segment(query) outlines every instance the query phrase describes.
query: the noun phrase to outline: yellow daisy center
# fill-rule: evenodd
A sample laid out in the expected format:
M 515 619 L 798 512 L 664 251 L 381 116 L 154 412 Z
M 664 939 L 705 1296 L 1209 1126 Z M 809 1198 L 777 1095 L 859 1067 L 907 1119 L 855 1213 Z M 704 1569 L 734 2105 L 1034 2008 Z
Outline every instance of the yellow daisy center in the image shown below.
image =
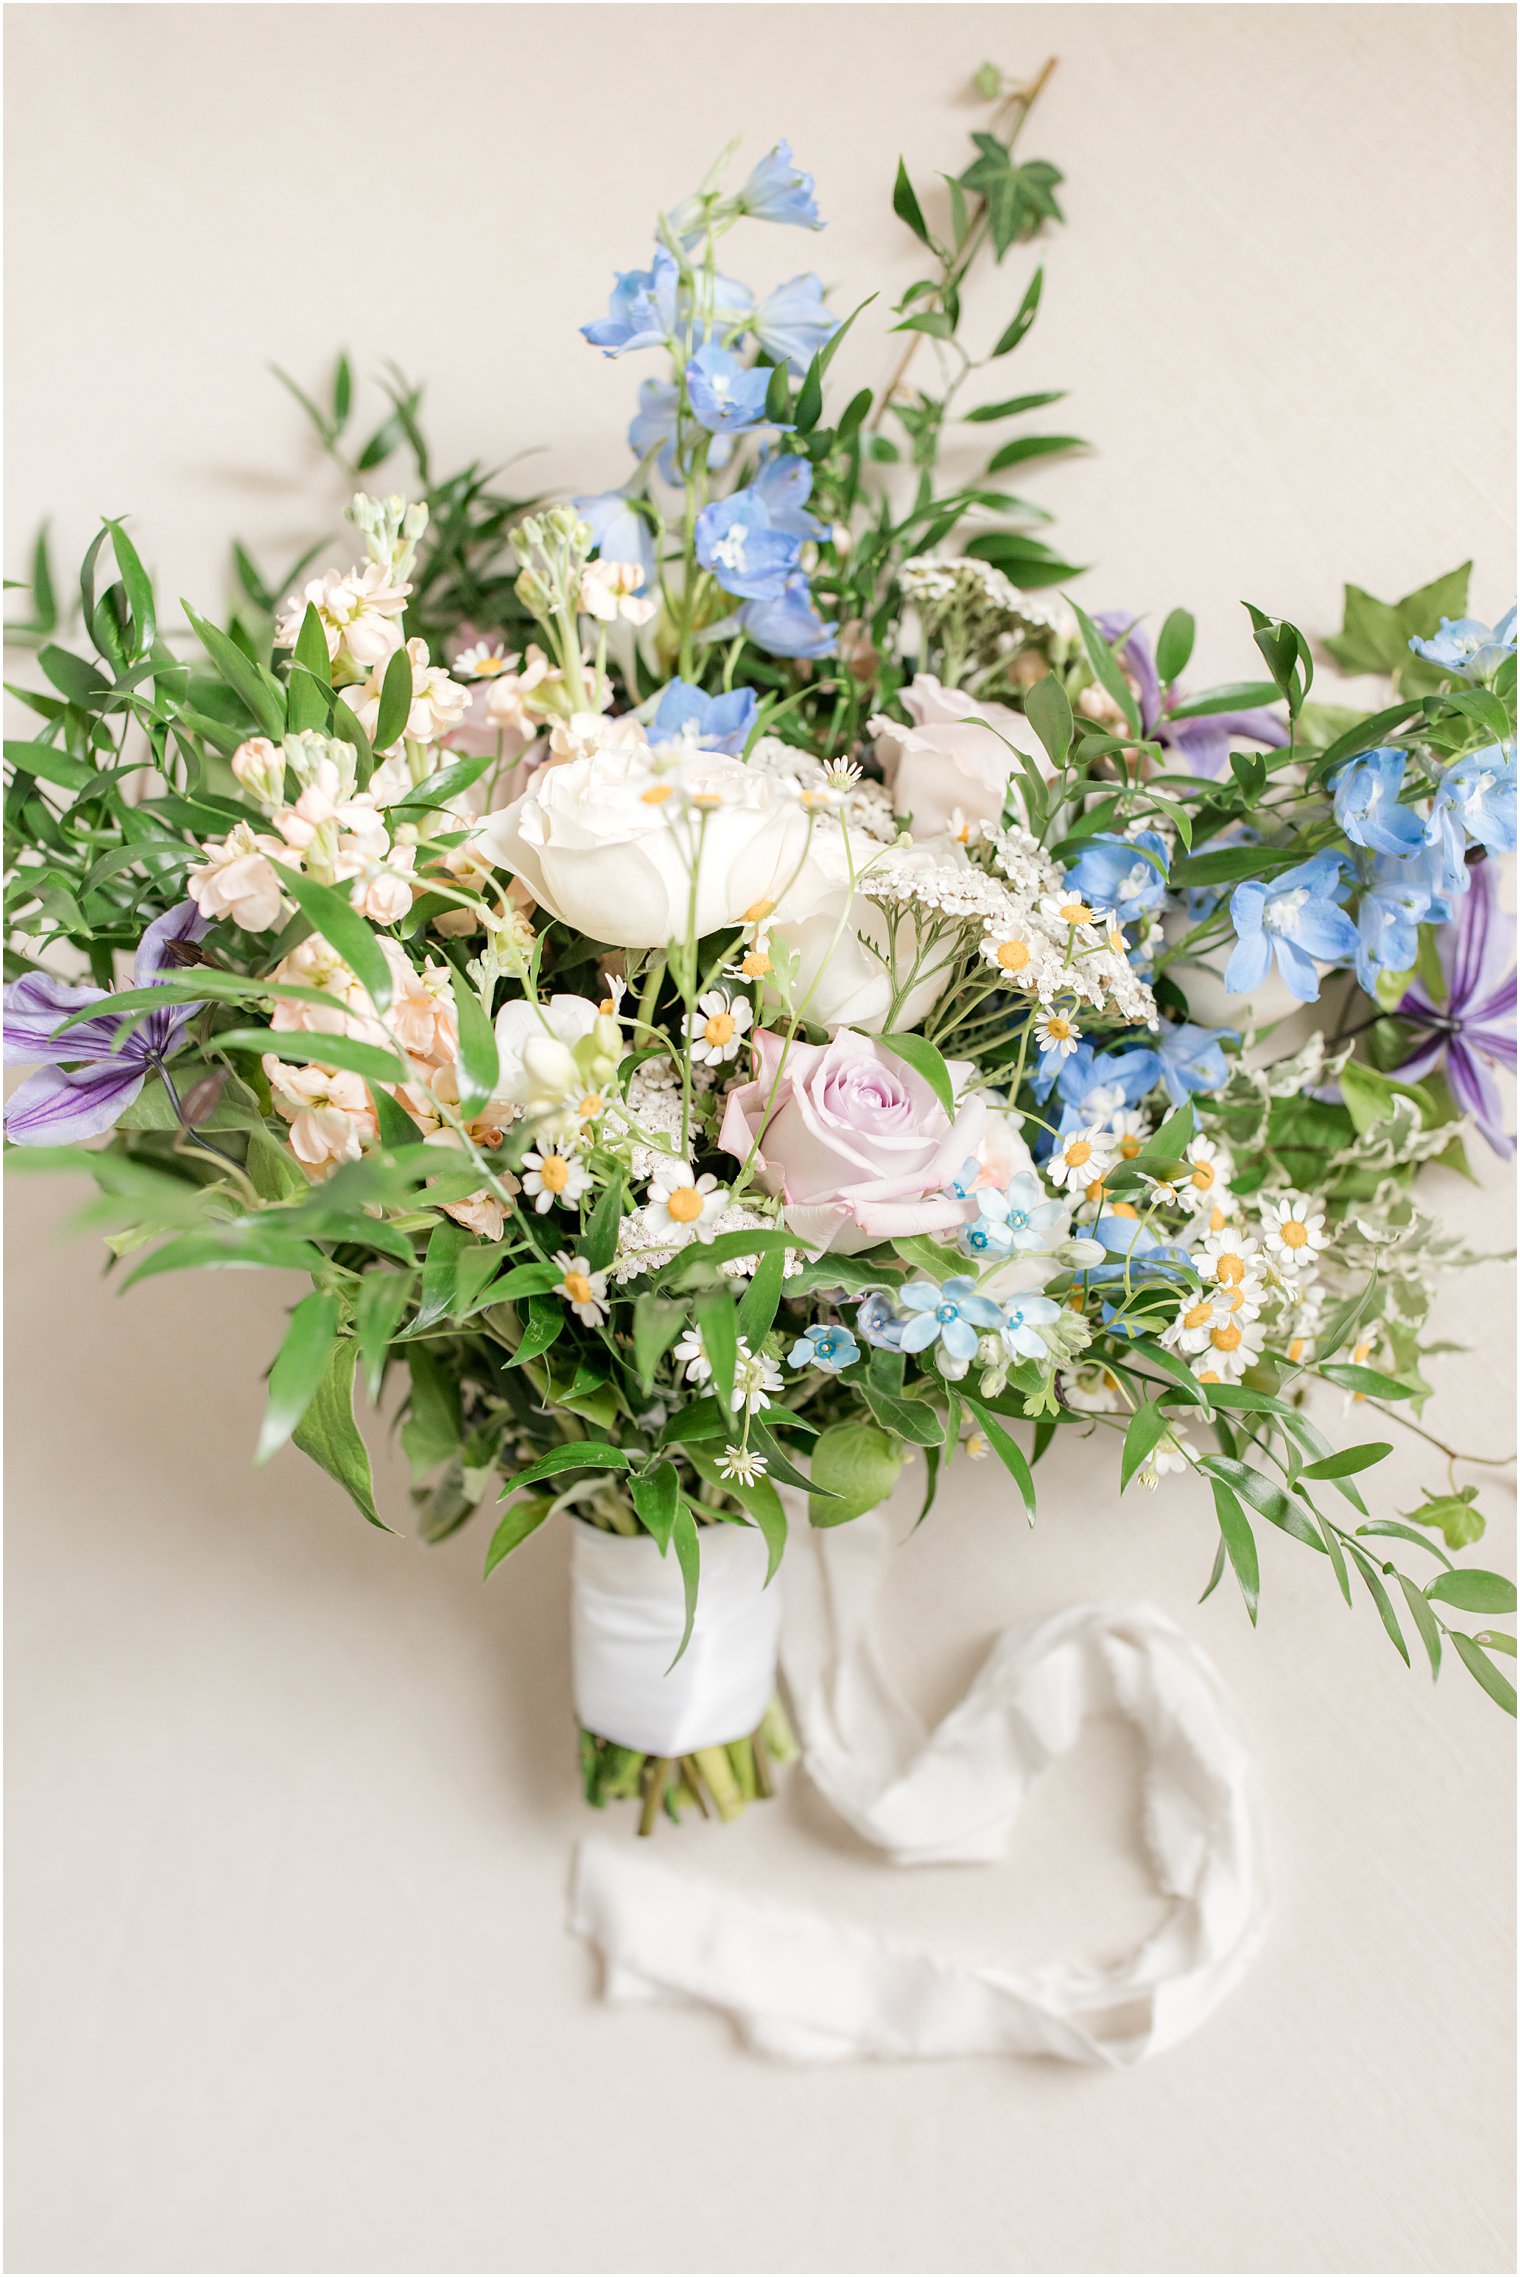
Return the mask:
M 692 793 L 690 804 L 694 807 L 704 809 L 715 808 L 723 803 L 722 794 L 712 791 Z
M 1127 1135 L 1121 1141 L 1120 1151 L 1124 1159 L 1133 1160 L 1140 1154 L 1142 1142 L 1139 1137 L 1134 1135 Z
M 1200 1163 L 1192 1170 L 1190 1182 L 1195 1189 L 1205 1193 L 1215 1182 L 1215 1173 L 1212 1167 L 1206 1163 Z
M 1061 905 L 1059 914 L 1064 921 L 1073 926 L 1090 924 L 1092 920 L 1092 909 L 1079 899 Z
M 1288 1347 L 1288 1358 L 1295 1363 L 1301 1361 L 1307 1349 L 1307 1340 L 1302 1337 L 1296 1337 L 1290 1340 Z
M 703 1197 L 695 1186 L 673 1190 L 667 1197 L 666 1205 L 669 1216 L 679 1223 L 687 1225 L 702 1216 Z
M 647 788 L 641 795 L 641 804 L 659 805 L 668 801 L 673 794 L 673 786 L 668 783 L 657 783 Z
M 1184 1316 L 1183 1324 L 1186 1329 L 1193 1330 L 1205 1326 L 1210 1320 L 1213 1309 L 1212 1303 L 1205 1299 L 1191 1307 Z
M 1078 1168 L 1086 1164 L 1091 1158 L 1093 1150 L 1090 1141 L 1079 1138 L 1070 1141 L 1065 1149 L 1063 1158 L 1068 1167 Z
M 1217 1350 L 1231 1352 L 1237 1349 L 1242 1341 L 1242 1332 L 1239 1326 L 1231 1320 L 1211 1330 L 1211 1342 Z
M 773 899 L 761 898 L 743 912 L 742 922 L 746 924 L 759 924 L 774 911 L 777 905 Z
M 1059 1016 L 1050 1016 L 1046 1022 L 1046 1033 L 1051 1040 L 1059 1042 L 1071 1038 L 1071 1022 Z
M 1096 1203 L 1102 1199 L 1105 1191 L 1102 1179 L 1095 1179 L 1086 1188 L 1086 1199 L 1090 1202 Z
M 761 950 L 752 950 L 743 959 L 741 967 L 742 976 L 751 979 L 767 976 L 772 970 L 772 961 L 767 953 Z
M 1284 1244 L 1291 1249 L 1300 1249 L 1308 1243 L 1309 1237 L 1307 1228 L 1301 1221 L 1291 1218 L 1284 1221 L 1280 1230 L 1280 1236 Z
M 997 950 L 997 961 L 1001 969 L 1008 972 L 1020 972 L 1028 965 L 1030 953 L 1027 943 L 1020 939 L 1010 939 L 1000 944 Z
M 542 1159 L 539 1169 L 539 1177 L 544 1188 L 555 1194 L 563 1192 L 569 1181 L 571 1165 L 567 1159 L 557 1154 L 552 1154 Z
M 585 1305 L 593 1300 L 592 1283 L 585 1274 L 573 1271 L 566 1274 L 563 1284 L 564 1291 L 572 1303 Z
M 1110 1214 L 1123 1218 L 1132 1219 L 1138 1219 L 1138 1212 L 1134 1205 L 1123 1201 L 1112 1204 Z
M 589 1091 L 581 1100 L 579 1106 L 579 1114 L 582 1120 L 592 1121 L 602 1113 L 604 1104 L 602 1095 Z
M 1221 1253 L 1216 1262 L 1216 1279 L 1223 1284 L 1238 1284 L 1243 1281 L 1245 1272 L 1245 1259 L 1237 1253 Z
M 1227 1222 L 1226 1213 L 1216 1204 L 1210 1212 L 1210 1232 L 1217 1232 L 1223 1230 Z
M 704 1025 L 704 1038 L 709 1045 L 722 1046 L 732 1041 L 735 1033 L 735 1023 L 730 1013 L 724 1012 L 706 1018 Z
M 1208 1370 L 1197 1371 L 1197 1380 L 1204 1383 L 1217 1383 L 1222 1380 L 1216 1371 Z

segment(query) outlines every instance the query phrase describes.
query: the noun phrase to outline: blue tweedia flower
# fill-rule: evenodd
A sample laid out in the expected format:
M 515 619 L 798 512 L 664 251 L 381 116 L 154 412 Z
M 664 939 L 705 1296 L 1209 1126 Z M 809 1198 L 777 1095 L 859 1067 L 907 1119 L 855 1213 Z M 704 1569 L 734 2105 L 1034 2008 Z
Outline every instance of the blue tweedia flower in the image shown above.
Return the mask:
M 1162 1023 L 1155 1037 L 1153 1050 L 1171 1105 L 1179 1107 L 1190 1094 L 1218 1091 L 1228 1080 L 1230 1071 L 1224 1044 L 1238 1040 L 1235 1030 L 1212 1030 L 1193 1023 Z
M 787 576 L 778 595 L 750 600 L 739 616 L 744 631 L 756 645 L 775 655 L 796 658 L 816 658 L 834 654 L 838 622 L 822 620 L 813 604 L 808 579 L 798 570 Z
M 637 562 L 643 569 L 646 589 L 653 591 L 657 582 L 653 536 L 649 522 L 636 510 L 625 491 L 614 490 L 599 495 L 574 497 L 572 503 L 591 528 L 597 551 L 608 561 Z
M 650 269 L 616 272 L 606 317 L 581 326 L 582 335 L 612 358 L 634 350 L 666 344 L 675 330 L 678 269 L 673 257 L 661 247 L 655 251 Z
M 1286 986 L 1301 1003 L 1317 1001 L 1320 990 L 1316 962 L 1333 965 L 1351 963 L 1358 946 L 1356 927 L 1340 904 L 1349 889 L 1340 857 L 1326 851 L 1268 881 L 1243 881 L 1231 894 L 1230 910 L 1238 941 L 1226 967 L 1225 984 L 1230 993 L 1239 993 L 1261 986 L 1275 962 Z
M 1019 1172 L 1005 1191 L 981 1189 L 971 1195 L 979 1207 L 979 1217 L 960 1229 L 958 1240 L 966 1255 L 997 1260 L 1015 1254 L 1035 1254 L 1051 1250 L 1064 1238 L 1067 1222 L 1066 1205 L 1049 1198 L 1039 1178 L 1031 1171 Z
M 1041 1330 L 1059 1318 L 1062 1308 L 1054 1299 L 1031 1295 L 1017 1298 L 1008 1308 L 1000 1331 L 1003 1343 L 1011 1358 L 1041 1360 L 1046 1357 L 1048 1348 Z
M 861 1300 L 856 1313 L 856 1325 L 867 1344 L 879 1349 L 900 1350 L 903 1346 L 904 1322 L 884 1292 L 872 1291 Z
M 1093 906 L 1113 911 L 1124 924 L 1133 924 L 1159 907 L 1164 895 L 1168 858 L 1165 843 L 1155 831 L 1143 830 L 1128 838 L 1111 833 L 1094 834 L 1066 875 L 1066 883 Z
M 754 690 L 747 687 L 712 696 L 678 677 L 662 690 L 648 729 L 651 743 L 688 737 L 701 748 L 740 757 L 758 714 L 758 700 Z
M 838 329 L 838 321 L 825 305 L 822 283 L 815 273 L 797 276 L 774 289 L 759 305 L 753 316 L 753 329 L 764 351 L 777 363 L 786 363 L 799 378 L 814 357 Z
M 1410 637 L 1409 649 L 1428 662 L 1469 679 L 1484 679 L 1493 673 L 1504 658 L 1516 652 L 1516 611 L 1514 605 L 1493 629 L 1470 617 L 1453 620 L 1442 618 L 1438 632 L 1430 638 Z
M 1463 863 L 1467 841 L 1480 843 L 1491 852 L 1514 852 L 1516 845 L 1516 758 L 1496 744 L 1455 761 L 1443 774 L 1435 795 L 1426 835 L 1429 841 L 1442 846 L 1453 873 Z
M 795 1368 L 815 1366 L 829 1373 L 839 1373 L 860 1358 L 860 1347 L 848 1328 L 840 1324 L 810 1326 L 794 1345 L 789 1354 L 789 1365 Z
M 765 404 L 770 375 L 766 367 L 746 367 L 733 353 L 711 342 L 698 349 L 686 366 L 686 385 L 694 416 L 702 427 L 714 435 L 744 433 L 766 422 Z
M 1334 808 L 1337 821 L 1352 843 L 1388 855 L 1411 853 L 1424 839 L 1425 819 L 1412 808 L 1397 803 L 1407 765 L 1405 753 L 1394 747 L 1382 747 L 1350 761 L 1334 778 Z
M 796 167 L 788 140 L 783 139 L 755 166 L 735 200 L 739 210 L 757 219 L 818 229 L 824 226 L 816 204 L 814 178 Z
M 974 1282 L 968 1276 L 952 1276 L 939 1286 L 927 1281 L 910 1282 L 900 1293 L 900 1302 L 912 1316 L 902 1331 L 902 1350 L 919 1353 L 939 1344 L 946 1373 L 964 1372 L 976 1354 L 980 1332 L 1001 1330 L 1004 1317 L 1002 1309 L 994 1300 L 977 1295 Z
M 780 599 L 785 592 L 787 579 L 800 560 L 801 538 L 774 527 L 764 499 L 753 484 L 703 509 L 696 522 L 696 550 L 699 561 L 725 590 L 747 600 Z

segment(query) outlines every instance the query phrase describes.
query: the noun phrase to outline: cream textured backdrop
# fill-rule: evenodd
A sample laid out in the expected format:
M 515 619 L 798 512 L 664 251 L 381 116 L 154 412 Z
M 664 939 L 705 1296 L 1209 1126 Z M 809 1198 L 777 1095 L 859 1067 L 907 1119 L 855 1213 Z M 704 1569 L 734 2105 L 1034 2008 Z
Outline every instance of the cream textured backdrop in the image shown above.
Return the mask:
M 90 1244 L 60 1245 L 63 1187 L 12 1185 L 9 1248 L 9 2266 L 18 2270 L 925 2271 L 1495 2270 L 1512 2266 L 1513 1731 L 1456 1669 L 1433 1694 L 1295 1544 L 1266 1539 L 1263 1629 L 1253 1638 L 1229 1589 L 1196 1609 L 1214 1543 L 1208 1508 L 1185 1488 L 1119 1506 L 1075 1445 L 1051 1458 L 1033 1536 L 988 1471 L 962 1478 L 902 1560 L 894 1625 L 927 1706 L 942 1707 L 995 1626 L 1094 1594 L 1154 1596 L 1217 1656 L 1263 1751 L 1273 1819 L 1280 1917 L 1255 1975 L 1200 2039 L 1124 2079 L 1027 2064 L 788 2073 L 748 2057 L 712 2019 L 598 2008 L 587 1956 L 560 1932 L 567 1850 L 580 1828 L 564 1657 L 566 1541 L 539 1537 L 485 1590 L 479 1529 L 432 1553 L 370 1534 L 297 1456 L 249 1472 L 264 1366 L 290 1292 L 261 1277 L 154 1282 L 121 1301 L 101 1288 Z M 846 297 L 913 273 L 887 200 L 899 148 L 920 180 L 957 161 L 970 113 L 956 90 L 986 52 L 1019 69 L 1063 58 L 1031 141 L 1067 169 L 1070 228 L 1051 245 L 1045 311 L 1017 365 L 1020 388 L 1064 384 L 1096 454 L 1031 476 L 1102 602 L 1197 610 L 1210 676 L 1250 672 L 1241 593 L 1329 630 L 1343 575 L 1398 593 L 1473 551 L 1485 611 L 1510 598 L 1511 10 L 1492 8 L 35 7 L 8 11 L 10 567 L 45 510 L 73 560 L 98 510 L 128 510 L 169 592 L 214 595 L 231 526 L 272 557 L 326 495 L 264 359 L 313 378 L 338 344 L 425 373 L 442 457 L 544 446 L 535 480 L 613 481 L 637 371 L 601 361 L 573 332 L 724 138 L 787 135 L 818 176 L 828 235 L 754 234 L 734 262 L 764 281 L 816 262 Z M 798 1780 L 775 1808 L 671 1842 L 693 1868 L 1023 1958 L 1075 1942 L 1097 1955 L 1149 1916 L 1126 1743 L 1100 1732 L 1032 1807 L 1012 1866 L 890 1877 L 824 1821 Z M 1492 1264 L 1455 1288 L 1445 1317 L 1476 1351 L 1439 1364 L 1434 1427 L 1489 1455 L 1512 1447 L 1511 1272 Z M 1509 1244 L 1507 1178 L 1489 1167 L 1481 1192 L 1444 1179 L 1443 1203 L 1488 1249 Z M 1024 256 L 974 290 L 972 330 L 991 336 L 1028 274 Z M 851 382 L 884 368 L 877 310 L 848 347 Z M 1382 1504 L 1407 1503 L 1438 1468 L 1416 1445 Z M 1504 1480 L 1486 1493 L 1499 1564 L 1514 1553 Z

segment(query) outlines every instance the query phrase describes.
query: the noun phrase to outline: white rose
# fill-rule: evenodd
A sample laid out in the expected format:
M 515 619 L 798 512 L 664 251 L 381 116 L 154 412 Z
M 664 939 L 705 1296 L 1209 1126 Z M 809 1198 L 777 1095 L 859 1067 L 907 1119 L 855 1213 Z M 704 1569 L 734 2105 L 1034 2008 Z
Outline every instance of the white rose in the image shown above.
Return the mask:
M 882 908 L 865 894 L 852 889 L 843 835 L 834 824 L 821 820 L 816 823 L 802 870 L 788 885 L 777 912 L 766 928 L 768 941 L 784 945 L 798 959 L 791 1004 L 809 1023 L 835 1030 L 843 1026 L 871 1034 L 917 1027 L 940 997 L 952 974 L 942 951 L 893 1010 L 896 993 L 912 971 L 920 942 L 911 910 L 899 908 L 894 939 Z M 869 858 L 870 846 L 855 845 L 856 869 Z
M 662 767 L 642 748 L 605 749 L 540 770 L 527 792 L 499 816 L 489 817 L 477 835 L 500 865 L 518 875 L 541 907 L 593 939 L 626 948 L 656 948 L 684 938 L 691 924 L 698 939 L 773 907 L 801 857 L 807 826 L 803 812 L 768 779 L 725 755 L 702 753 Z
M 1009 778 L 1021 751 L 1034 759 L 1048 775 L 1048 761 L 1027 717 L 1006 706 L 977 699 L 960 690 L 944 688 L 934 675 L 920 673 L 898 698 L 913 724 L 906 726 L 879 715 L 869 722 L 876 752 L 897 814 L 910 817 L 914 838 L 934 837 L 951 829 L 957 813 L 966 820 L 996 823 L 1001 819 Z

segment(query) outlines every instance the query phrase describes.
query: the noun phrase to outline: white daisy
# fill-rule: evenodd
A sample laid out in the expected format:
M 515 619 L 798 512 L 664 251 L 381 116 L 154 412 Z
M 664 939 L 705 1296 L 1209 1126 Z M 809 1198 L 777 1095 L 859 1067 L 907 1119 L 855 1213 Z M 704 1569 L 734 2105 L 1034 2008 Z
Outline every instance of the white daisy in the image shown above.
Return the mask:
M 699 1384 L 710 1381 L 712 1372 L 700 1332 L 693 1327 L 686 1330 L 674 1347 L 672 1356 L 675 1363 L 682 1369 L 685 1382 Z
M 754 1353 L 742 1336 L 738 1342 L 731 1406 L 736 1413 L 742 1410 L 751 1414 L 770 1406 L 770 1394 L 783 1389 L 784 1380 L 780 1369 L 766 1353 Z
M 1120 1158 L 1126 1162 L 1135 1160 L 1151 1134 L 1151 1127 L 1148 1119 L 1137 1110 L 1121 1109 L 1108 1117 L 1108 1127 L 1117 1144 Z
M 727 1204 L 727 1191 L 711 1173 L 697 1177 L 688 1161 L 679 1159 L 662 1161 L 655 1170 L 646 1204 L 650 1223 L 658 1237 L 682 1244 L 689 1240 L 711 1240 L 715 1222 Z
M 1234 1166 L 1228 1151 L 1210 1139 L 1199 1137 L 1191 1141 L 1186 1151 L 1186 1158 L 1189 1168 L 1181 1182 L 1181 1199 L 1193 1211 L 1211 1210 L 1227 1190 Z
M 502 642 L 480 641 L 466 648 L 455 657 L 452 669 L 455 674 L 471 680 L 493 679 L 515 669 L 519 661 L 517 653 L 507 651 Z
M 1174 1427 L 1163 1435 L 1144 1462 L 1137 1474 L 1140 1486 L 1154 1493 L 1161 1476 L 1182 1471 L 1188 1468 L 1194 1451 L 1187 1434 L 1179 1427 Z
M 1116 1413 L 1123 1405 L 1118 1380 L 1099 1362 L 1083 1362 L 1069 1372 L 1062 1373 L 1058 1378 L 1058 1388 L 1063 1405 L 1079 1413 Z
M 1074 1018 L 1068 1014 L 1043 1009 L 1037 1016 L 1034 1024 L 1036 1037 L 1042 1057 L 1059 1061 L 1071 1057 L 1075 1052 L 1081 1037 L 1081 1031 Z
M 523 1191 L 531 1198 L 536 1214 L 544 1214 L 557 1203 L 564 1205 L 576 1202 L 590 1187 L 593 1180 L 571 1153 L 547 1150 L 529 1152 L 524 1159 Z
M 555 1292 L 568 1302 L 576 1318 L 589 1326 L 600 1326 L 607 1316 L 607 1276 L 605 1271 L 592 1271 L 586 1258 L 561 1251 L 554 1256 L 553 1263 L 561 1269 L 562 1278 Z
M 767 1468 L 767 1458 L 761 1454 L 729 1445 L 718 1463 L 719 1474 L 724 1478 L 747 1486 L 754 1485 L 764 1476 Z
M 1233 1317 L 1220 1319 L 1209 1329 L 1207 1341 L 1193 1362 L 1193 1369 L 1200 1381 L 1236 1382 L 1261 1355 L 1262 1331 L 1258 1322 Z
M 1296 1191 L 1265 1197 L 1261 1205 L 1262 1229 L 1267 1248 L 1274 1258 L 1301 1271 L 1313 1263 L 1318 1253 L 1329 1247 L 1330 1239 L 1322 1204 L 1314 1198 Z
M 1235 1227 L 1226 1225 L 1217 1229 L 1212 1228 L 1193 1252 L 1191 1260 L 1200 1277 L 1207 1281 L 1240 1285 L 1248 1279 L 1259 1279 L 1261 1267 L 1259 1247 L 1254 1238 Z
M 724 989 L 715 988 L 702 992 L 685 1025 L 693 1062 L 719 1065 L 735 1057 L 741 1048 L 744 1035 L 751 1023 L 752 1013 L 749 1001 L 741 996 L 731 997 Z
M 1045 1166 L 1046 1174 L 1054 1185 L 1083 1193 L 1094 1182 L 1101 1182 L 1115 1165 L 1117 1149 L 1110 1135 L 1097 1125 L 1090 1125 L 1068 1134 L 1064 1139 L 1058 1139 L 1056 1149 Z
M 1074 889 L 1064 889 L 1044 896 L 1039 905 L 1041 914 L 1054 926 L 1066 928 L 1076 939 L 1085 943 L 1096 944 L 1104 918 Z

